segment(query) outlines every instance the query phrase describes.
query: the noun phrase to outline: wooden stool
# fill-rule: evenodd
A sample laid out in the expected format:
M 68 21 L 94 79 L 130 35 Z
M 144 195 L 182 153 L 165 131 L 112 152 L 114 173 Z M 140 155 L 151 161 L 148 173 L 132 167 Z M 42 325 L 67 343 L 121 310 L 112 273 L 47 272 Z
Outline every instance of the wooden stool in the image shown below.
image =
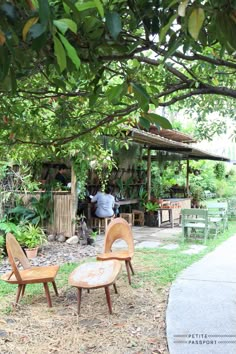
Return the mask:
M 144 226 L 144 212 L 139 210 L 132 210 L 132 219 L 133 225 L 137 224 L 141 226 Z
M 105 232 L 109 223 L 114 219 L 114 216 L 107 218 L 97 218 L 95 217 L 91 218 L 91 228 L 97 228 L 99 234 L 103 231 Z
M 133 224 L 133 217 L 132 213 L 120 213 L 120 217 L 126 220 L 129 224 L 131 227 Z
M 70 275 L 68 281 L 70 286 L 77 287 L 78 291 L 78 315 L 80 312 L 80 307 L 81 301 L 82 289 L 87 289 L 87 290 L 100 288 L 104 286 L 108 306 L 110 314 L 112 314 L 112 309 L 110 295 L 109 286 L 113 284 L 116 294 L 117 292 L 115 282 L 121 270 L 121 263 L 117 260 L 109 260 L 105 262 L 95 262 L 85 263 L 76 268 Z

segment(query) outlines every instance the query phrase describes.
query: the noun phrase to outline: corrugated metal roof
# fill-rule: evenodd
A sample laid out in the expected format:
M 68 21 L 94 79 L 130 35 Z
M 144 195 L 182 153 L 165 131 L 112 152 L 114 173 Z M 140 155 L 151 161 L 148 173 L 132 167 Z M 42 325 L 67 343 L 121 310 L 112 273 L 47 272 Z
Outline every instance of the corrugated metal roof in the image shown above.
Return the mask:
M 185 143 L 195 143 L 197 142 L 196 139 L 195 139 L 189 135 L 175 130 L 166 129 L 162 129 L 158 132 L 158 136 L 159 135 L 165 138 L 175 141 Z
M 133 141 L 148 147 L 153 150 L 159 150 L 182 154 L 183 158 L 190 159 L 194 159 L 198 160 L 201 159 L 221 161 L 230 161 L 230 159 L 226 157 L 213 154 L 203 150 L 198 149 L 188 144 L 171 140 L 152 133 L 148 132 L 135 128 L 131 128 L 129 132 L 129 136 L 131 137 Z

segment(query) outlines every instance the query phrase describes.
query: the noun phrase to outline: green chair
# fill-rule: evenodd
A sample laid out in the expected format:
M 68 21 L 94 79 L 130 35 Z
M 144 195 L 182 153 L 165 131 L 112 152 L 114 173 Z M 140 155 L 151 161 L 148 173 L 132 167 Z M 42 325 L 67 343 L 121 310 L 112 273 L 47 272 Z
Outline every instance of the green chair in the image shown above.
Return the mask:
M 212 202 L 207 204 L 208 209 L 209 219 L 210 223 L 217 224 L 218 232 L 220 229 L 223 233 L 227 228 L 228 230 L 228 203 L 226 202 Z
M 181 211 L 181 215 L 182 233 L 183 239 L 186 239 L 191 237 L 191 235 L 196 237 L 198 231 L 203 239 L 205 244 L 208 237 L 209 231 L 209 227 L 208 210 L 206 209 L 196 209 L 192 208 L 194 209 L 182 209 Z
M 233 198 L 229 198 L 228 201 L 228 218 L 230 218 L 231 219 L 236 217 L 236 197 L 231 197 Z

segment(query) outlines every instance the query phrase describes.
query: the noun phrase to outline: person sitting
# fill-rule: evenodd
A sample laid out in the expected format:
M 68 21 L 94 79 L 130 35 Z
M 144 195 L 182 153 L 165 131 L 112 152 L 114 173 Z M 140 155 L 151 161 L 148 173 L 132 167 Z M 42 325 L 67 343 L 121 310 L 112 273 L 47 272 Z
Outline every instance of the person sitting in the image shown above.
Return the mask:
M 66 173 L 67 167 L 65 164 L 60 164 L 62 165 L 59 165 L 58 173 L 56 174 L 55 179 L 58 182 L 63 186 L 67 186 L 67 181 L 64 175 Z
M 113 209 L 115 205 L 115 199 L 113 195 L 111 195 L 111 192 L 112 190 L 110 186 L 107 186 L 105 190 L 105 192 L 102 192 L 98 191 L 96 195 L 92 197 L 91 201 L 92 203 L 96 203 L 95 217 L 101 218 L 105 218 L 114 216 L 114 211 Z

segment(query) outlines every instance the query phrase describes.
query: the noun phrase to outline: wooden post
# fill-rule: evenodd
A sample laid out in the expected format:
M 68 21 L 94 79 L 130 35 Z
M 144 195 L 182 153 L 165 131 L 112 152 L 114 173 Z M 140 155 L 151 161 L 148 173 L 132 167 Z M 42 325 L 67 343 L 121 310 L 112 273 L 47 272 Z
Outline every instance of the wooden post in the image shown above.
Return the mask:
M 147 191 L 148 201 L 151 197 L 151 152 L 150 148 L 148 148 L 148 152 L 147 167 Z
M 190 195 L 189 186 L 189 159 L 187 159 L 186 172 L 186 185 L 187 197 L 191 196 Z
M 72 164 L 71 169 L 71 203 L 72 203 L 71 207 L 72 213 L 71 218 L 72 226 L 72 230 L 73 236 L 75 233 L 75 222 L 72 222 L 75 220 L 76 216 L 78 202 L 77 189 L 77 180 L 73 166 Z

